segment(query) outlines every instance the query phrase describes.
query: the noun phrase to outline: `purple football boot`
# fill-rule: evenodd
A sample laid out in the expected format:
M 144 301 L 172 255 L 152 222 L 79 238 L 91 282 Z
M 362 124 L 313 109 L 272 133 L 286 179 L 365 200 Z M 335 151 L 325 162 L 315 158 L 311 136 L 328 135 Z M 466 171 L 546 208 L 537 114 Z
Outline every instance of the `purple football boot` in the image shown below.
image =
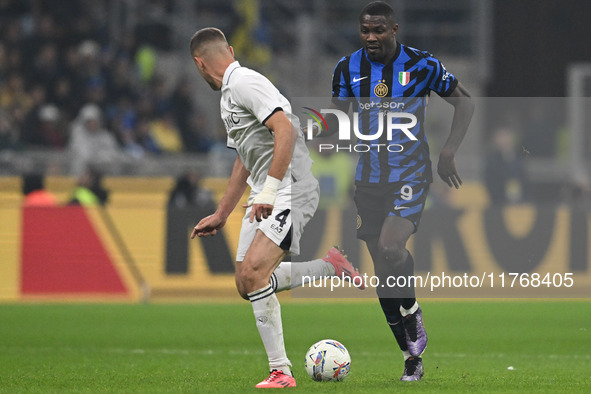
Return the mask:
M 421 380 L 424 373 L 423 365 L 421 357 L 409 357 L 405 362 L 405 367 L 404 372 L 400 380 L 403 381 L 416 381 Z
M 422 355 L 426 348 L 428 338 L 424 326 L 422 315 L 422 311 L 420 307 L 413 313 L 402 317 L 403 324 L 405 331 L 405 337 L 408 349 L 412 357 L 413 356 L 418 356 Z

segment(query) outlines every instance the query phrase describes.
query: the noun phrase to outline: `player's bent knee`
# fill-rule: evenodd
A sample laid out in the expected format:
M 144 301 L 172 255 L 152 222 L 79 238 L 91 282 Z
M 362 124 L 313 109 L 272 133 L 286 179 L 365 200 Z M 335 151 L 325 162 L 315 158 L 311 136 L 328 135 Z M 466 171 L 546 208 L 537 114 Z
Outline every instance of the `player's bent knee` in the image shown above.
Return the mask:
M 405 261 L 408 252 L 404 246 L 396 245 L 393 246 L 380 244 L 378 247 L 379 253 L 383 260 L 388 263 L 396 265 L 401 264 Z
M 248 292 L 239 279 L 237 274 L 237 276 L 235 277 L 236 287 L 238 292 L 242 299 L 249 300 L 248 293 Z
M 238 292 L 242 299 L 243 298 L 245 300 L 249 300 L 248 293 L 249 292 L 247 292 L 242 289 L 238 288 Z
M 236 282 L 237 288 L 240 294 L 243 298 L 248 299 L 248 294 L 259 289 L 269 282 L 268 278 L 265 280 L 263 271 L 255 269 L 251 267 L 243 265 L 242 269 L 240 273 L 236 275 Z

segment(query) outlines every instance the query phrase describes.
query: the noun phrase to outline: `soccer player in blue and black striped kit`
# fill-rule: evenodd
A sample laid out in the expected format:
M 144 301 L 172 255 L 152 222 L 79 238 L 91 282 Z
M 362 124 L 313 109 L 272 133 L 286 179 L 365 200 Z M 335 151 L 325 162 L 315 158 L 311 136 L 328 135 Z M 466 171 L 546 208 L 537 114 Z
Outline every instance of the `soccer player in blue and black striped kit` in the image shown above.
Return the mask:
M 355 178 L 356 184 L 355 198 L 358 214 L 357 236 L 366 242 L 374 263 L 375 272 L 381 283 L 387 283 L 385 278 L 414 275 L 413 257 L 406 248 L 407 239 L 417 230 L 432 177 L 430 155 L 423 125 L 427 98 L 432 90 L 455 107 L 450 134 L 440 153 L 437 168 L 438 175 L 451 187 L 459 188 L 462 183 L 456 169 L 454 156 L 468 128 L 474 109 L 469 93 L 455 77 L 447 71 L 441 62 L 428 53 L 401 44 L 396 41 L 397 26 L 393 9 L 386 2 L 369 3 L 360 14 L 360 32 L 363 48 L 341 59 L 335 69 L 333 79 L 333 107 L 347 112 L 353 103 L 353 110 L 359 113 L 358 131 L 364 135 L 376 135 L 383 128 L 380 138 L 369 141 L 364 138 Z M 422 312 L 416 300 L 413 286 L 406 288 L 380 287 L 377 291 L 381 307 L 405 359 L 405 368 L 401 381 L 419 381 L 423 375 L 422 355 L 427 345 L 427 336 L 423 323 Z M 383 112 L 399 111 L 414 114 L 417 124 L 404 132 L 403 128 L 394 128 L 390 140 L 386 131 L 387 119 Z M 335 130 L 334 117 L 328 115 L 328 130 Z

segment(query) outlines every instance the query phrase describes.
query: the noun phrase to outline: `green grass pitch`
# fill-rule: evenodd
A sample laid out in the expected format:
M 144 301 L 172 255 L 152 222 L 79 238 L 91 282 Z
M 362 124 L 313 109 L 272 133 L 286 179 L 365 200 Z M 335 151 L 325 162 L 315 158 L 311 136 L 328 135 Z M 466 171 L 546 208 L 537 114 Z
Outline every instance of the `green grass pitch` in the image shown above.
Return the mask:
M 589 392 L 591 385 L 591 301 L 513 301 L 449 301 L 423 300 L 422 306 L 430 343 L 424 357 L 426 374 L 422 382 L 399 382 L 403 367 L 402 359 L 376 301 L 333 302 L 318 300 L 291 302 L 287 300 L 281 303 L 288 356 L 292 361 L 298 387 L 290 390 L 304 392 L 481 392 Z M 117 304 L 0 304 L 0 393 L 120 392 L 131 393 L 151 393 L 256 392 L 253 386 L 268 375 L 266 357 L 255 326 L 250 305 L 245 302 L 226 304 L 157 304 L 139 305 Z M 344 382 L 317 383 L 308 378 L 303 366 L 303 356 L 310 345 L 323 338 L 338 339 L 349 349 L 352 359 L 351 373 Z

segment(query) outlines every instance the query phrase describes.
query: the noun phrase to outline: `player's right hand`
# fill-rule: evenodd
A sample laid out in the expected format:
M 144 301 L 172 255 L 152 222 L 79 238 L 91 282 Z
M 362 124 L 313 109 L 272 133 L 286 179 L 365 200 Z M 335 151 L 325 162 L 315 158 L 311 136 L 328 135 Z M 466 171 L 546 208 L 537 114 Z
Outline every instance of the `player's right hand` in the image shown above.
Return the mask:
M 437 170 L 438 174 L 443 181 L 447 183 L 449 187 L 454 187 L 457 189 L 461 186 L 463 182 L 459 176 L 456 168 L 454 154 L 451 150 L 443 149 L 440 154 L 439 161 L 437 166 Z
M 252 224 L 253 220 L 255 220 L 260 223 L 263 219 L 267 219 L 270 215 L 271 216 L 273 209 L 273 205 L 267 204 L 255 204 L 257 203 L 253 204 L 249 220 Z
M 270 193 L 264 191 L 260 193 L 254 198 L 248 202 L 248 206 L 252 206 L 252 208 L 249 220 L 250 220 L 251 224 L 255 218 L 257 222 L 259 222 L 271 215 L 275 201 L 276 195 L 275 193 Z
M 249 220 L 252 223 L 255 218 L 257 222 L 259 222 L 271 215 L 275 201 L 278 188 L 281 181 L 268 175 L 265 182 L 265 183 L 261 192 L 256 195 L 253 199 L 248 201 L 248 206 L 252 205 L 252 208 Z
M 200 220 L 198 224 L 194 228 L 191 234 L 190 238 L 193 239 L 197 236 L 200 237 L 204 237 L 213 236 L 217 234 L 217 230 L 222 228 L 227 221 L 215 213 Z

